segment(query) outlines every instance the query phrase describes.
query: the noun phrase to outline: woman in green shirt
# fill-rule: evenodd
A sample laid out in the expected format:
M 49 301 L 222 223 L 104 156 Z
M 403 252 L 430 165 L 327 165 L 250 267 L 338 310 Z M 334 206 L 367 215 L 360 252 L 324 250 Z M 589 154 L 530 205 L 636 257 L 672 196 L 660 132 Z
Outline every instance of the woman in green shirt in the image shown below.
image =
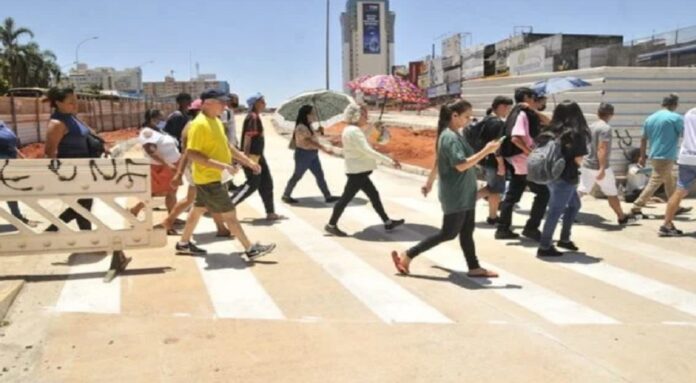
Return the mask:
M 452 240 L 458 236 L 469 270 L 468 277 L 498 277 L 497 273 L 487 270 L 481 267 L 476 256 L 473 234 L 475 226 L 475 207 L 477 191 L 476 172 L 475 166 L 488 155 L 498 150 L 501 141 L 495 140 L 488 143 L 480 152 L 476 153 L 467 142 L 459 130 L 467 127 L 470 122 L 472 113 L 472 105 L 464 100 L 457 100 L 442 107 L 438 123 L 437 164 L 439 183 L 439 198 L 444 214 L 442 228 L 437 234 L 425 239 L 413 247 L 400 254 L 396 251 L 392 251 L 392 259 L 398 271 L 402 274 L 409 274 L 409 263 L 418 255 L 446 241 Z

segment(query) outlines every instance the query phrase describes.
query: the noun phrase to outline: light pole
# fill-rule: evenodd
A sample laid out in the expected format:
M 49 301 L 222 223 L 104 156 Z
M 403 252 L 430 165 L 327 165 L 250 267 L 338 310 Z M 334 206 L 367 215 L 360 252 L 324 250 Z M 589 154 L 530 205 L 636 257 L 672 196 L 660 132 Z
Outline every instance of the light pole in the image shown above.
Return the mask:
M 79 63 L 79 58 L 78 53 L 79 55 L 79 50 L 80 46 L 88 41 L 98 39 L 98 36 L 93 36 L 95 37 L 92 37 L 85 39 L 79 43 L 76 47 L 75 54 L 75 64 L 76 70 Z
M 326 58 L 325 56 L 326 64 L 326 90 L 329 90 L 330 86 L 330 68 L 329 70 L 330 61 L 329 54 L 330 44 L 329 40 L 330 36 L 330 20 L 329 22 L 330 14 L 330 0 L 327 0 L 326 3 Z

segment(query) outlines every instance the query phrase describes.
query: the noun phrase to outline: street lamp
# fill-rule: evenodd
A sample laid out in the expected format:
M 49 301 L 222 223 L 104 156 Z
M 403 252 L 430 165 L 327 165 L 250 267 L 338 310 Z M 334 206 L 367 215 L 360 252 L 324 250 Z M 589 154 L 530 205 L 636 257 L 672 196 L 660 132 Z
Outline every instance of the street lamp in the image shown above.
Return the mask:
M 98 39 L 98 36 L 94 36 L 83 40 L 76 46 L 75 55 L 75 62 L 76 70 L 79 63 L 79 58 L 78 53 L 79 55 L 79 50 L 80 46 L 88 41 Z

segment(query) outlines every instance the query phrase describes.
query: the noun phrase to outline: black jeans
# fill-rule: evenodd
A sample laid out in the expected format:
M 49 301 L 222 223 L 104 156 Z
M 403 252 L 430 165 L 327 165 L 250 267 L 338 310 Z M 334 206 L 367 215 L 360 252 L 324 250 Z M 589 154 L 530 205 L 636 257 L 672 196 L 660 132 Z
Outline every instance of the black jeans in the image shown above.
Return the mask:
M 527 181 L 526 175 L 522 175 L 512 174 L 507 192 L 501 206 L 501 210 L 497 228 L 505 230 L 509 229 L 511 225 L 514 206 L 519 202 L 526 188 L 528 186 L 530 190 L 535 196 L 529 218 L 525 226 L 526 229 L 539 229 L 542 220 L 545 214 L 549 198 L 549 191 L 546 186 Z
M 318 153 L 316 150 L 306 150 L 297 148 L 295 151 L 294 157 L 295 163 L 295 169 L 292 176 L 288 182 L 284 192 L 284 197 L 291 197 L 293 191 L 297 184 L 302 178 L 306 171 L 309 170 L 314 176 L 318 186 L 325 198 L 331 197 L 324 175 Z
M 460 245 L 463 251 L 469 270 L 480 268 L 480 265 L 477 259 L 473 234 L 475 227 L 475 210 L 465 211 L 444 215 L 442 226 L 440 232 L 423 240 L 411 248 L 407 250 L 406 255 L 412 259 L 424 252 L 446 241 L 449 241 L 459 236 Z
M 258 190 L 263 202 L 267 214 L 275 214 L 273 195 L 273 180 L 267 163 L 265 157 L 262 156 L 259 161 L 259 165 L 261 166 L 261 174 L 254 174 L 249 168 L 244 168 L 246 178 L 246 182 L 235 190 L 232 196 L 232 203 L 236 206 L 242 202 Z
M 67 208 L 58 218 L 67 224 L 73 220 L 77 220 L 77 225 L 81 231 L 87 231 L 93 229 L 90 221 L 83 217 L 81 215 L 71 208 Z M 91 211 L 93 199 L 78 199 L 77 201 L 79 205 L 86 209 L 86 210 Z M 58 229 L 55 225 L 51 225 L 45 230 L 51 232 L 58 231 Z
M 372 172 L 368 172 L 356 174 L 348 174 L 348 179 L 342 195 L 334 208 L 329 224 L 335 227 L 343 212 L 347 206 L 355 196 L 357 192 L 362 190 L 367 196 L 371 203 L 374 209 L 378 214 L 383 222 L 389 221 L 389 218 L 385 211 L 381 201 L 379 193 L 369 177 Z

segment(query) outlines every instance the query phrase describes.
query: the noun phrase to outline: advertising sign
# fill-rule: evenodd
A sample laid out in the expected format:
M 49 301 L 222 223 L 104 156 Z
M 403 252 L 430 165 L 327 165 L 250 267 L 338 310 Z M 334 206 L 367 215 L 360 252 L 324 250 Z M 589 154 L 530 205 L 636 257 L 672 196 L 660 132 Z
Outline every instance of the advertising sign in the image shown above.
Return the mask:
M 380 13 L 380 5 L 373 3 L 363 3 L 363 54 L 381 54 L 381 36 Z
M 443 40 L 442 43 L 442 56 L 449 59 L 444 67 L 456 66 L 460 65 L 461 61 L 461 34 L 456 34 L 452 36 Z
M 545 47 L 541 46 L 536 46 L 513 52 L 508 56 L 508 62 L 509 70 L 511 75 L 520 75 L 543 72 L 545 67 L 546 51 Z

